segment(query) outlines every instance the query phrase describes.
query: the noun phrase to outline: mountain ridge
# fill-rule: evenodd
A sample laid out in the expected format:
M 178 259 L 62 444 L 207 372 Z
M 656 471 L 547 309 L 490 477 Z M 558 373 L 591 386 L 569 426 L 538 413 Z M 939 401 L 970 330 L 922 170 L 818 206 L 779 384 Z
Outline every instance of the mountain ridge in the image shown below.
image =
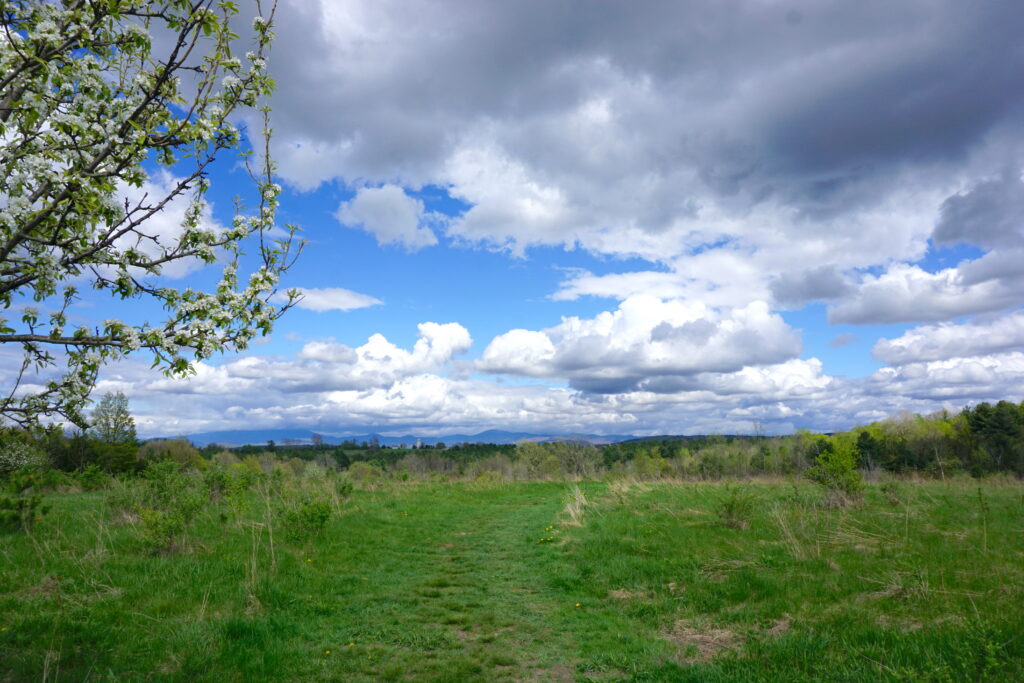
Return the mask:
M 273 441 L 277 445 L 307 445 L 313 443 L 314 434 L 319 434 L 325 444 L 336 445 L 349 441 L 371 443 L 375 438 L 379 445 L 392 447 L 404 445 L 411 446 L 415 444 L 434 445 L 440 442 L 449 446 L 461 443 L 484 443 L 507 444 L 526 440 L 539 442 L 558 441 L 584 441 L 597 445 L 632 440 L 640 437 L 629 435 L 559 434 L 542 434 L 491 429 L 474 434 L 451 433 L 434 436 L 419 436 L 412 434 L 389 436 L 374 432 L 353 435 L 337 434 L 300 429 L 257 429 L 253 430 L 217 430 L 181 435 L 177 437 L 156 437 L 157 439 L 168 438 L 184 438 L 199 447 L 215 444 L 228 447 L 263 444 Z

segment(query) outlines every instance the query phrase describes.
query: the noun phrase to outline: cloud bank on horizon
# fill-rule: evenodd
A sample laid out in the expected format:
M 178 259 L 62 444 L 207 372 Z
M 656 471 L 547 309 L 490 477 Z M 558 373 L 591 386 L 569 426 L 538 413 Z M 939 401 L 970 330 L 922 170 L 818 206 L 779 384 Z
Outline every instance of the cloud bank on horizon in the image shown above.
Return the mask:
M 203 365 L 189 381 L 152 376 L 142 364 L 123 363 L 106 372 L 97 390 L 123 390 L 133 399 L 144 435 L 258 427 L 305 427 L 334 434 L 373 428 L 426 433 L 504 428 L 543 432 L 650 433 L 747 432 L 755 420 L 771 431 L 844 428 L 906 410 L 925 413 L 984 400 L 1024 399 L 1024 49 L 1024 4 L 1009 2 L 761 2 L 630 3 L 551 0 L 504 3 L 293 0 L 280 8 L 271 68 L 279 85 L 273 101 L 276 158 L 287 190 L 282 202 L 316 207 L 315 220 L 303 226 L 312 247 L 286 284 L 304 289 L 306 314 L 285 317 L 268 347 Z M 539 265 L 557 276 L 539 298 L 516 289 L 515 271 Z M 346 240 L 363 245 L 357 259 L 374 261 L 377 277 L 350 279 L 354 252 L 336 248 Z M 453 302 L 434 300 L 423 276 L 402 278 L 419 263 L 431 278 L 451 283 Z M 500 255 L 503 268 L 471 272 L 479 254 Z M 345 328 L 365 341 L 337 341 Z

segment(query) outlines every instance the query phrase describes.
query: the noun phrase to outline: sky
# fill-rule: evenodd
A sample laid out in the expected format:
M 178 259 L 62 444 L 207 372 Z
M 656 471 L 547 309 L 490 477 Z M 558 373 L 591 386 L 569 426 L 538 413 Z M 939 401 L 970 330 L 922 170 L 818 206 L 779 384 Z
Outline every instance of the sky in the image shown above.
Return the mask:
M 95 392 L 124 391 L 143 437 L 213 430 L 299 428 L 330 434 L 473 433 L 491 428 L 551 434 L 787 433 L 799 428 L 830 432 L 909 411 L 923 413 L 1024 396 L 1024 4 L 1010 0 L 828 1 L 709 0 L 704 2 L 289 0 L 280 6 L 270 68 L 275 80 L 272 151 L 283 188 L 279 221 L 298 225 L 308 245 L 283 285 L 303 289 L 305 299 L 248 351 L 201 362 L 189 379 L 166 379 L 139 356 L 106 367 Z M 227 158 L 212 175 L 210 222 L 229 223 L 232 197 L 246 182 L 235 161 Z M 212 281 L 215 276 L 187 264 L 163 275 L 175 287 Z M 125 310 L 122 302 L 95 297 L 78 314 L 100 320 Z M 134 315 L 160 317 L 135 302 Z

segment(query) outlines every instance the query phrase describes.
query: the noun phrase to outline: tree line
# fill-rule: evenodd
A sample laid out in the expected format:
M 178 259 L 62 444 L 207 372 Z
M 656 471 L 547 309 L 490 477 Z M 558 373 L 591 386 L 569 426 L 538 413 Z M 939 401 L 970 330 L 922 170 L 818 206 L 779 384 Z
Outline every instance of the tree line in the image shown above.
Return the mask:
M 14 469 L 19 462 L 37 462 L 58 470 L 78 471 L 91 466 L 110 473 L 139 472 L 152 462 L 174 460 L 184 467 L 202 469 L 215 465 L 229 466 L 245 463 L 250 470 L 268 472 L 279 466 L 299 472 L 309 463 L 336 470 L 352 470 L 364 477 L 387 476 L 414 478 L 433 475 L 522 479 L 625 475 L 644 479 L 667 478 L 714 478 L 803 474 L 821 461 L 822 456 L 848 458 L 863 472 L 919 473 L 936 477 L 1009 473 L 1024 478 L 1024 402 L 981 403 L 955 414 L 945 411 L 925 416 L 908 413 L 839 433 L 821 434 L 803 430 L 787 436 L 732 436 L 716 435 L 643 439 L 601 446 L 569 441 L 509 444 L 469 443 L 418 449 L 383 448 L 349 442 L 334 446 L 325 444 L 246 446 L 228 449 L 213 445 L 198 449 L 184 439 L 139 441 L 124 394 L 105 394 L 91 414 L 92 427 L 70 434 L 56 428 L 41 432 L 9 427 L 0 431 L 0 469 Z

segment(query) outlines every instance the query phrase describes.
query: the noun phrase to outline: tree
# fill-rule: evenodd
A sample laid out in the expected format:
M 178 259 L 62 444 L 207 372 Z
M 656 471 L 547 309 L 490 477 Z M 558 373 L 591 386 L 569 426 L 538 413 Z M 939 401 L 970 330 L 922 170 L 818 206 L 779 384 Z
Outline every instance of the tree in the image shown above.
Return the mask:
M 143 350 L 166 375 L 187 375 L 195 362 L 218 352 L 244 349 L 255 335 L 269 333 L 273 323 L 299 296 L 290 290 L 280 306 L 271 303 L 279 280 L 302 248 L 290 226 L 282 239 L 271 239 L 280 188 L 273 181 L 269 147 L 269 110 L 259 103 L 274 87 L 265 67 L 275 6 L 265 11 L 256 0 L 250 50 L 242 60 L 234 51 L 239 39 L 230 23 L 239 10 L 233 0 L 19 0 L 0 3 L 5 28 L 0 33 L 0 309 L 22 308 L 18 319 L 0 317 L 0 351 L 15 348 L 23 360 L 9 388 L 0 393 L 0 420 L 33 427 L 46 415 L 86 426 L 81 412 L 103 363 Z M 218 153 L 243 146 L 243 136 L 234 123 L 244 111 L 262 112 L 262 137 L 251 144 L 261 162 L 244 161 L 255 186 L 256 206 L 249 214 L 238 199 L 230 227 L 215 226 L 206 218 L 210 167 Z M 68 319 L 82 282 L 118 300 L 151 299 L 166 309 L 166 319 L 154 324 L 117 319 L 74 329 Z M 159 275 L 168 264 L 212 264 L 219 260 L 224 270 L 212 292 L 170 287 Z M 166 220 L 175 206 L 183 219 L 169 228 Z M 242 262 L 243 245 L 253 245 L 251 256 Z
M 136 443 L 136 430 L 134 420 L 128 408 L 128 400 L 122 392 L 106 392 L 91 415 L 92 426 L 89 431 L 92 437 L 101 442 L 110 444 L 119 443 Z
M 91 415 L 92 425 L 88 431 L 91 438 L 91 450 L 98 463 L 107 470 L 113 472 L 121 472 L 135 469 L 139 465 L 137 456 L 138 446 L 134 420 L 129 410 L 128 400 L 122 392 L 108 392 L 103 396 Z

